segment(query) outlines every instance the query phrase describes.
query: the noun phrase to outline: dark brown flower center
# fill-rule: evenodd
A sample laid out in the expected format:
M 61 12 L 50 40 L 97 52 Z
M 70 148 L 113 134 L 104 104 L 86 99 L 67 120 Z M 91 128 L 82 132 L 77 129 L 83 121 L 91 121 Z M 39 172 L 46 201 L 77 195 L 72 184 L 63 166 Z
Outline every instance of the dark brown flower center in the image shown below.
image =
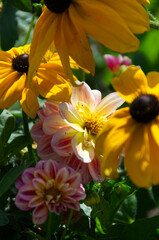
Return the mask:
M 23 74 L 23 72 L 27 73 L 28 72 L 29 64 L 29 55 L 27 54 L 22 54 L 16 57 L 12 60 L 12 66 L 15 71 L 22 72 Z
M 63 13 L 68 7 L 69 9 L 70 3 L 71 5 L 72 0 L 44 0 L 44 2 L 48 9 L 54 13 L 58 14 Z
M 147 123 L 154 119 L 159 113 L 159 102 L 157 98 L 153 95 L 149 94 L 145 94 L 140 96 L 133 101 L 130 106 L 130 113 L 133 118 L 138 122 Z

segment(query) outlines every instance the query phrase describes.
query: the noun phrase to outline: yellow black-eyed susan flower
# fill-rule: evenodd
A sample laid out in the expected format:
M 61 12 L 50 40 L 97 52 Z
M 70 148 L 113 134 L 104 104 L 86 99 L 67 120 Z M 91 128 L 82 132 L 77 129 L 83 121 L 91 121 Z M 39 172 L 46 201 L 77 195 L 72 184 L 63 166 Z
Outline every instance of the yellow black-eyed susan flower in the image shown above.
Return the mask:
M 141 69 L 135 66 L 132 66 L 127 68 L 119 77 L 115 77 L 112 82 L 115 89 L 124 100 L 130 104 L 131 106 L 120 109 L 112 115 L 97 139 L 96 145 L 96 149 L 101 158 L 101 170 L 103 175 L 112 178 L 116 176 L 116 172 L 119 162 L 119 156 L 124 149 L 125 159 L 125 166 L 129 176 L 136 185 L 142 187 L 150 187 L 148 186 L 159 184 L 159 72 L 152 72 L 148 73 L 147 78 Z
M 43 9 L 43 12 L 36 24 L 31 45 L 30 60 L 29 58 L 30 65 L 28 77 L 29 77 L 29 82 L 35 74 L 43 56 L 51 44 L 53 48 L 58 50 L 65 72 L 70 79 L 72 79 L 72 74 L 69 62 L 69 55 L 82 67 L 86 69 L 94 75 L 94 62 L 91 49 L 87 37 L 88 34 L 107 47 L 115 51 L 123 53 L 124 52 L 129 52 L 137 50 L 139 46 L 139 41 L 134 34 L 139 34 L 149 30 L 149 19 L 148 14 L 142 4 L 149 4 L 148 0 L 104 0 L 44 0 L 45 5 Z
M 7 108 L 14 104 L 18 99 L 21 106 L 25 113 L 32 118 L 35 118 L 39 105 L 37 97 L 39 95 L 43 96 L 43 97 L 58 101 L 69 101 L 71 94 L 71 84 L 63 69 L 59 56 L 57 53 L 47 62 L 41 63 L 32 81 L 31 86 L 29 85 L 28 78 L 29 63 L 30 45 L 24 45 L 26 46 L 15 48 L 15 47 L 8 51 L 0 51 L 0 108 L 3 109 Z M 78 68 L 74 61 L 71 60 L 73 68 Z

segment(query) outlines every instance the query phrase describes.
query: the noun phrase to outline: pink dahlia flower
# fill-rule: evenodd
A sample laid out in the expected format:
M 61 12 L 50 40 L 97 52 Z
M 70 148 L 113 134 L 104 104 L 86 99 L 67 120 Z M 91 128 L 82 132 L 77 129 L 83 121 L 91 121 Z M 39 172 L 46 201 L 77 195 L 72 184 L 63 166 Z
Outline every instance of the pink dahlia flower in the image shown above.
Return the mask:
M 99 160 L 95 154 L 95 142 L 97 134 L 100 132 L 104 125 L 108 120 L 109 116 L 123 103 L 123 99 L 121 99 L 117 93 L 111 93 L 101 100 L 101 93 L 97 90 L 91 90 L 89 86 L 85 83 L 80 87 L 76 88 L 72 87 L 72 95 L 70 103 L 63 102 L 58 105 L 56 102 L 46 101 L 43 107 L 43 109 L 38 112 L 40 119 L 33 127 L 31 131 L 33 139 L 37 142 L 37 151 L 40 157 L 44 159 L 54 159 L 60 162 L 67 164 L 82 174 L 82 180 L 84 184 L 94 179 L 96 181 L 102 181 L 100 173 L 100 164 Z
M 52 160 L 44 161 L 40 160 L 34 168 L 30 168 L 26 169 L 19 179 L 16 182 L 16 186 L 19 190 L 16 196 L 15 203 L 18 208 L 25 211 L 35 208 L 32 214 L 32 219 L 33 223 L 38 225 L 42 224 L 47 220 L 48 216 L 48 211 L 53 212 L 59 215 L 61 211 L 65 211 L 68 209 L 80 210 L 80 205 L 78 201 L 85 198 L 85 192 L 83 187 L 81 184 L 81 177 L 79 173 L 78 173 L 68 166 L 59 164 Z
M 123 65 L 127 66 L 131 65 L 131 60 L 130 58 L 126 56 L 121 56 L 123 55 L 119 54 L 118 57 L 112 56 L 114 55 L 106 54 L 105 53 L 104 58 L 107 64 L 110 71 L 114 74 L 118 74 L 120 70 L 120 67 Z

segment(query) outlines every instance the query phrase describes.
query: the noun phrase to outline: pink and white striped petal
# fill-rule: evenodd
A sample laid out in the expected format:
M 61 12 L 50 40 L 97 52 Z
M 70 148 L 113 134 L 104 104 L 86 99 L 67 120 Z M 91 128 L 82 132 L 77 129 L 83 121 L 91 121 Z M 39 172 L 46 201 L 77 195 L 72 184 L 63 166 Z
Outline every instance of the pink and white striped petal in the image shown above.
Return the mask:
M 64 120 L 63 120 L 58 112 L 55 112 L 47 116 L 43 122 L 43 130 L 45 134 L 51 135 L 55 133 L 59 128 L 67 126 L 66 125 L 66 124 Z
M 87 83 L 86 85 L 85 81 L 82 86 L 78 87 L 72 87 L 72 91 L 71 102 L 74 107 L 76 107 L 77 106 L 79 101 L 82 102 L 86 103 L 89 107 L 92 112 L 95 107 L 95 99 L 94 94 L 93 94 L 91 89 Z
M 43 122 L 40 120 L 38 120 L 33 126 L 31 130 L 31 135 L 34 141 L 38 143 L 38 142 L 43 135 L 44 134 L 43 129 Z
M 84 131 L 82 127 L 84 125 L 84 121 L 83 120 L 79 114 L 76 110 L 71 104 L 64 102 L 59 105 L 59 108 L 60 114 L 63 120 L 70 126 L 74 129 L 80 132 L 83 132 Z
M 65 127 L 60 129 L 54 134 L 52 139 L 51 142 L 52 149 L 58 154 L 61 156 L 69 156 L 71 155 L 73 151 L 72 147 L 71 142 L 72 137 L 78 132 L 69 127 Z
M 84 137 L 84 133 L 77 133 L 72 139 L 71 144 L 72 142 L 72 147 L 75 154 L 79 160 L 80 160 L 85 163 L 90 163 L 93 159 L 95 154 L 94 149 L 92 146 L 87 146 L 89 147 L 85 146 L 88 145 L 84 142 L 86 141 Z
M 47 220 L 48 216 L 48 209 L 46 205 L 44 204 L 41 205 L 35 208 L 32 214 L 32 220 L 34 224 L 38 225 L 42 224 Z
M 51 144 L 52 136 L 53 135 L 43 135 L 39 141 L 37 147 L 37 152 L 40 158 L 44 160 L 53 159 L 57 156 L 57 155 L 52 148 Z
M 95 108 L 101 101 L 102 95 L 100 91 L 98 90 L 92 90 L 93 96 L 94 94 L 95 102 Z
M 97 107 L 95 111 L 98 116 L 106 116 L 106 117 L 110 115 L 119 107 L 124 103 L 124 100 L 117 94 L 119 93 L 114 92 L 109 94 L 105 97 L 104 97 Z

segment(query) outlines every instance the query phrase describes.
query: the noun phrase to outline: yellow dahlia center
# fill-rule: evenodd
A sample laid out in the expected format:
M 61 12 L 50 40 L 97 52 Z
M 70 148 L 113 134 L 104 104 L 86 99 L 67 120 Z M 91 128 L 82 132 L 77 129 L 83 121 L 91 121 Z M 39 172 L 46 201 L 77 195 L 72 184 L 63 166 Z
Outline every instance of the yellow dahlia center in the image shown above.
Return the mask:
M 70 3 L 71 5 L 72 0 L 44 0 L 44 2 L 48 9 L 54 13 L 58 14 L 63 13 L 68 7 L 69 9 Z
M 14 58 L 13 58 L 12 62 L 12 66 L 14 70 L 20 72 L 25 73 L 23 72 L 27 73 L 28 72 L 29 64 L 29 55 L 27 54 L 22 54 L 18 56 Z
M 47 189 L 45 189 L 44 194 L 44 198 L 47 203 L 55 203 L 59 201 L 61 197 L 61 193 L 57 187 L 55 186 L 54 181 L 50 180 L 49 183 L 50 187 Z
M 147 123 L 154 119 L 159 113 L 159 102 L 155 95 L 147 94 L 143 94 L 138 97 L 131 103 L 130 108 L 130 113 L 132 117 L 133 118 L 138 122 Z
M 107 120 L 106 118 L 102 116 L 100 117 L 99 117 L 96 115 L 92 113 L 92 114 L 83 117 L 84 123 L 84 124 L 83 128 L 88 130 L 86 131 L 92 135 L 96 136 L 102 128 L 105 123 Z

